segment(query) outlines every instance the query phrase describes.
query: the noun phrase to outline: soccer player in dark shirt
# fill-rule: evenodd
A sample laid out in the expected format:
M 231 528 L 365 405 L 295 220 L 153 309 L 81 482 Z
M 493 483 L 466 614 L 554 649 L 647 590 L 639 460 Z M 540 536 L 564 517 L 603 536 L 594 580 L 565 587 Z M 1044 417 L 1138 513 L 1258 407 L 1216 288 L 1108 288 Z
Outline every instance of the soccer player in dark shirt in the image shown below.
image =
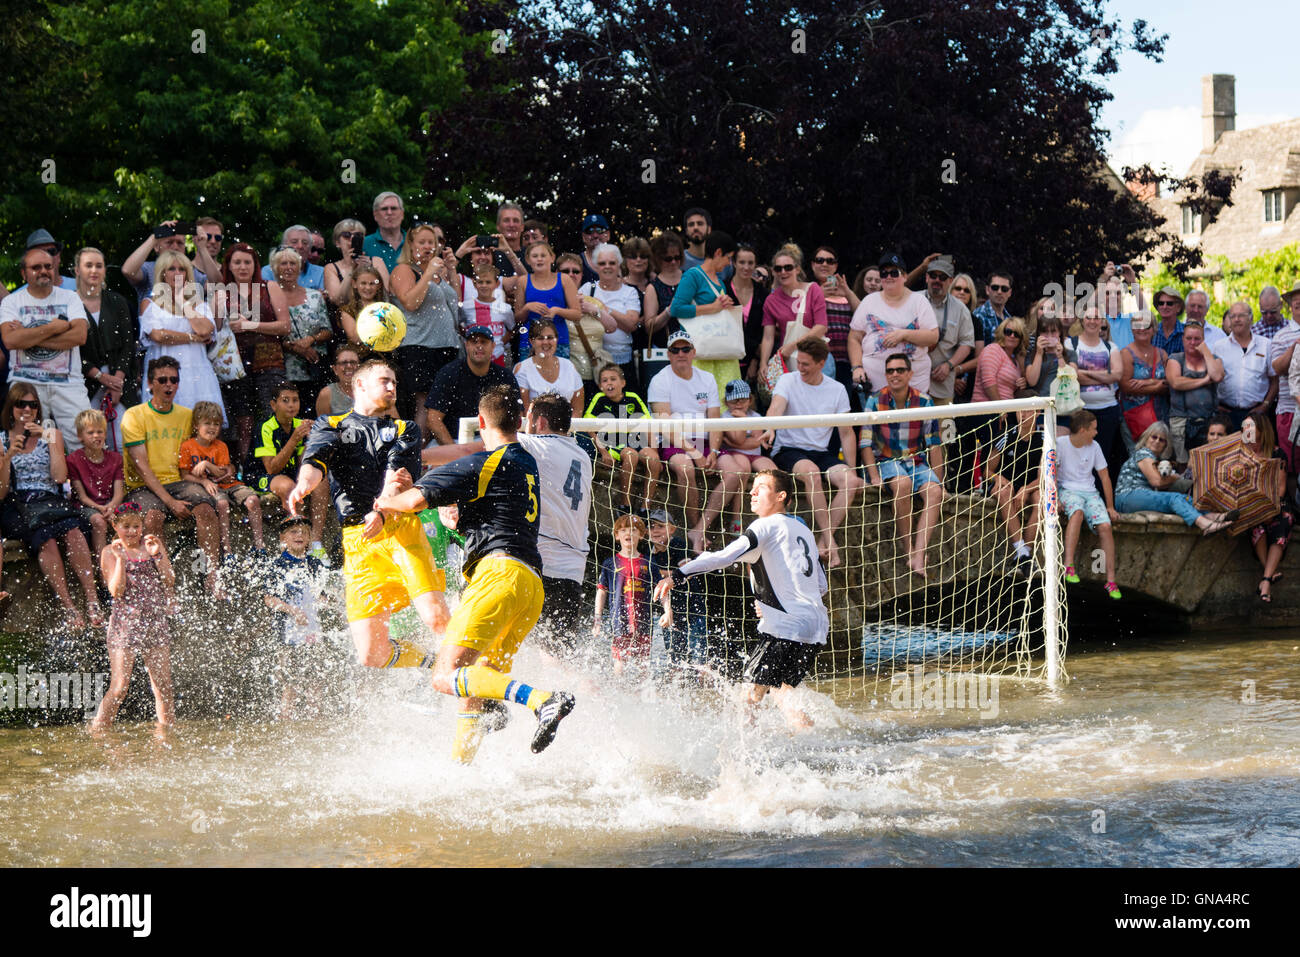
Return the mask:
M 483 732 L 504 727 L 504 700 L 528 706 L 537 716 L 538 724 L 531 750 L 542 752 L 553 740 L 560 721 L 572 710 L 575 700 L 568 692 L 539 690 L 508 676 L 514 655 L 540 616 L 544 598 L 538 540 L 540 504 L 537 462 L 516 440 L 521 416 L 518 390 L 501 385 L 488 390 L 479 401 L 479 425 L 485 450 L 427 472 L 414 486 L 398 491 L 398 482 L 387 486 L 375 505 L 386 513 L 413 513 L 432 506 L 459 505 L 459 529 L 466 537 L 465 576 L 469 584 L 449 624 L 434 667 L 433 685 L 436 691 L 463 698 L 452 755 L 463 764 L 472 760 Z
M 420 471 L 422 435 L 414 422 L 395 419 L 396 375 L 388 360 L 376 358 L 363 363 L 353 377 L 355 405 L 347 414 L 318 418 L 306 442 L 296 484 L 287 499 L 293 515 L 323 478 L 328 475 L 343 534 L 346 609 L 359 663 L 372 667 L 433 667 L 433 657 L 412 643 L 389 637 L 388 620 L 393 613 L 412 603 L 425 624 L 436 634 L 444 629 L 450 617 L 444 600 L 445 582 L 442 572 L 434 567 L 430 544 L 416 515 L 383 515 L 374 503 L 387 485 L 396 490 L 410 485 L 412 475 Z M 469 448 L 452 446 L 443 455 L 463 455 Z

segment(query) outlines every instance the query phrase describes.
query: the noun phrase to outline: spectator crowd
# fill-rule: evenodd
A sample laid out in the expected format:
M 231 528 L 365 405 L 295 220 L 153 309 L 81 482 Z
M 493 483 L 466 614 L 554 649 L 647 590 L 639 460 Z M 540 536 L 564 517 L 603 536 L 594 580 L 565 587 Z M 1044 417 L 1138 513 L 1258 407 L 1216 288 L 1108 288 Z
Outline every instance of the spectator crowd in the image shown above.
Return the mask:
M 550 226 L 507 201 L 496 212 L 496 231 L 452 242 L 436 222 L 409 223 L 401 196 L 385 191 L 373 199 L 370 230 L 354 217 L 323 230 L 290 223 L 266 256 L 213 218 L 159 223 L 119 265 L 93 246 L 71 252 L 44 227 L 31 233 L 21 256 L 22 285 L 0 295 L 0 344 L 8 391 L 0 415 L 4 533 L 29 549 L 75 627 L 105 623 L 101 598 L 122 591 L 127 564 L 153 552 L 168 521 L 193 525 L 208 591 L 221 597 L 220 570 L 244 540 L 265 557 L 264 510 L 286 502 L 313 419 L 350 410 L 352 374 L 370 352 L 357 335 L 357 317 L 370 303 L 393 302 L 406 315 L 406 336 L 395 352 L 399 413 L 417 422 L 427 443 L 451 444 L 487 389 L 501 383 L 517 388 L 524 407 L 546 392 L 561 395 L 575 416 L 686 419 L 676 431 L 598 433 L 591 453 L 613 472 L 614 497 L 630 518 L 617 527 L 619 554 L 636 580 L 638 550 L 698 553 L 740 526 L 751 475 L 773 467 L 789 472 L 807 499 L 822 560 L 838 566 L 845 518 L 867 484 L 882 485 L 892 502 L 897 553 L 911 575 L 927 578 L 927 553 L 945 495 L 976 492 L 996 498 L 1016 562 L 1031 562 L 1040 488 L 1030 460 L 1034 415 L 964 414 L 942 442 L 934 419 L 866 427 L 692 430 L 689 419 L 825 415 L 1057 395 L 1062 383 L 1076 381 L 1082 410 L 1062 437 L 1062 497 L 1071 553 L 1082 521 L 1104 529 L 1119 510 L 1165 510 L 1208 532 L 1226 527 L 1231 517 L 1195 510 L 1181 485 L 1191 451 L 1206 442 L 1216 421 L 1235 434 L 1247 423 L 1254 454 L 1282 458 L 1291 500 L 1295 489 L 1300 283 L 1228 305 L 1222 329 L 1208 319 L 1209 296 L 1162 287 L 1148 310 L 1134 267 L 1107 265 L 1093 296 L 1078 304 L 1040 297 L 1020 317 L 1011 310 L 1017 279 L 995 263 L 968 274 L 941 253 L 911 265 L 894 251 L 853 272 L 829 245 L 759 250 L 715 228 L 707 209 L 687 209 L 680 229 L 618 241 L 607 217 L 593 212 L 576 229 L 581 248 L 557 253 Z M 324 561 L 337 544 L 324 484 L 293 534 L 294 560 Z M 140 525 L 127 551 L 102 559 L 123 506 Z M 1259 531 L 1268 584 L 1290 525 Z M 665 507 L 676 497 L 685 539 L 673 539 Z M 1114 543 L 1106 534 L 1113 592 Z

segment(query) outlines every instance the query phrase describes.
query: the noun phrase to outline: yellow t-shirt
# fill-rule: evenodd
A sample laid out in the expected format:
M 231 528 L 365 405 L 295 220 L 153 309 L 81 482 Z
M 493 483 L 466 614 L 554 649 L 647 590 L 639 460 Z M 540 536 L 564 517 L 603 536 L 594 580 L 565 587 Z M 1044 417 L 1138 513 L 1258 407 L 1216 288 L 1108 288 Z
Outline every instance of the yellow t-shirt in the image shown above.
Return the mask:
M 164 485 L 180 481 L 178 466 L 180 445 L 190 437 L 192 428 L 192 412 L 190 408 L 174 404 L 167 413 L 160 412 L 149 402 L 127 409 L 122 420 L 122 436 L 126 453 L 124 457 L 125 484 L 127 489 L 135 489 L 144 486 L 130 453 L 133 446 L 145 445 L 149 464 L 157 479 Z

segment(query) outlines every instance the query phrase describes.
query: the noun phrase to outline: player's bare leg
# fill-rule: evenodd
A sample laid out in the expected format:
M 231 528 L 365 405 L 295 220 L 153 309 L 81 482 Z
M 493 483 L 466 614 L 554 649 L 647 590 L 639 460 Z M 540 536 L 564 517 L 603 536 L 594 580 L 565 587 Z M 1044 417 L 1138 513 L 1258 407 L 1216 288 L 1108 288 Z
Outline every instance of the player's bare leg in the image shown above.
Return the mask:
M 389 615 L 383 614 L 350 622 L 350 629 L 357 655 L 357 663 L 370 668 L 433 667 L 433 656 L 416 646 L 402 640 L 391 638 L 388 625 Z

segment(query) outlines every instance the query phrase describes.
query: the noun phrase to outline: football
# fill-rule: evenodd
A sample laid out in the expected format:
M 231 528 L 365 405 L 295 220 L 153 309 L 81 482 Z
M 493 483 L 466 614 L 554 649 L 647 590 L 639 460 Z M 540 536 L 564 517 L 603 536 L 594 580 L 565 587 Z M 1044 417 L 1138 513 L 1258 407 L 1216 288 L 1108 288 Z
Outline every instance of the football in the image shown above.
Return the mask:
M 406 330 L 406 324 L 404 314 L 400 308 L 393 303 L 371 303 L 361 311 L 356 320 L 357 334 L 360 340 L 375 351 L 388 352 L 398 347 L 403 340 Z

